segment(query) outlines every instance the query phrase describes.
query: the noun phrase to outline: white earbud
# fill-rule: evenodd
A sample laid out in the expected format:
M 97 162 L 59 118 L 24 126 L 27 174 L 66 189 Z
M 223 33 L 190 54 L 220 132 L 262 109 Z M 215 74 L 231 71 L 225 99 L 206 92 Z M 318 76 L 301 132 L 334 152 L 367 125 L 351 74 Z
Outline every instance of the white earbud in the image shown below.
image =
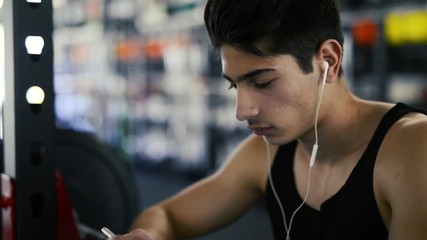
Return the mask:
M 325 85 L 327 77 L 327 75 L 329 67 L 329 63 L 326 61 L 324 61 L 323 64 L 324 68 L 323 77 L 322 85 Z
M 323 63 L 325 69 L 327 69 L 329 67 L 329 63 L 325 60 Z

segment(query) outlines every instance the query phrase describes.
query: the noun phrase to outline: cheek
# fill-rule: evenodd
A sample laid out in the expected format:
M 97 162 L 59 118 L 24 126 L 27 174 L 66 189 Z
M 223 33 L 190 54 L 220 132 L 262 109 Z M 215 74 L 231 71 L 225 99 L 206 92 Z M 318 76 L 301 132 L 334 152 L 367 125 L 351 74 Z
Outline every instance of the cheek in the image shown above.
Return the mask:
M 268 95 L 268 104 L 273 108 L 277 110 L 285 110 L 288 108 L 290 108 L 301 100 L 301 95 L 299 90 L 294 88 L 287 87 L 287 88 L 283 87 L 282 88 L 278 88 L 278 90 L 270 93 Z
M 285 121 L 288 122 L 287 118 L 288 120 L 293 114 L 294 116 L 295 100 L 296 96 L 286 91 L 280 91 L 282 92 L 277 92 L 269 94 L 266 98 L 264 105 L 264 111 L 272 121 L 276 122 L 276 124 L 280 124 L 281 121 Z
M 275 119 L 279 119 L 285 123 L 288 124 L 292 123 L 292 125 L 302 123 L 300 124 L 305 124 L 312 116 L 315 103 L 315 93 L 311 94 L 309 91 L 305 91 L 301 88 L 294 88 L 291 90 L 289 89 L 275 93 L 270 94 L 266 102 L 265 107 L 270 111 L 271 117 Z

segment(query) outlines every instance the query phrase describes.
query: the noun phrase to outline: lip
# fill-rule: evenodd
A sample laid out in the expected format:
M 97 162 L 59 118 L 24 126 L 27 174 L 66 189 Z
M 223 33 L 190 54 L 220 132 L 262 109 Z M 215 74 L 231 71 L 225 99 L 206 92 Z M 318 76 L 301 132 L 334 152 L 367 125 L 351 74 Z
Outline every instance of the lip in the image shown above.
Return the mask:
M 256 127 L 252 128 L 252 127 L 250 128 L 254 133 L 255 134 L 259 136 L 263 136 L 266 135 L 271 132 L 271 130 L 274 128 L 270 127 Z

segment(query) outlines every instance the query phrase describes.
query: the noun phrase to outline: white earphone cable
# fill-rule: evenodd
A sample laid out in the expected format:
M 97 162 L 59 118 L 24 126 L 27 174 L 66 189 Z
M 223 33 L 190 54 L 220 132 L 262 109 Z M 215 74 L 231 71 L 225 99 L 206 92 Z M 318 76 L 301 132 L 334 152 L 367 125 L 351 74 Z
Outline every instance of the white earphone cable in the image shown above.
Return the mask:
M 271 166 L 270 145 L 266 142 L 267 149 L 267 153 L 268 165 L 270 170 L 268 176 L 269 183 L 274 196 L 279 206 L 283 220 L 283 222 L 286 232 L 286 240 L 290 240 L 290 233 L 293 220 L 295 215 L 298 211 L 305 203 L 308 197 L 310 190 L 311 182 L 311 178 L 312 166 L 310 166 L 308 176 L 308 184 L 306 193 L 302 203 L 301 203 L 293 213 L 292 215 L 288 227 L 286 220 L 286 214 L 282 205 L 280 198 L 277 193 L 276 189 L 273 182 L 271 170 L 270 166 Z
M 272 179 L 271 166 L 272 162 L 271 164 L 270 147 L 270 146 L 264 137 L 265 144 L 266 142 L 267 152 L 267 156 L 269 171 L 268 177 L 269 183 L 271 187 L 272 191 L 279 206 L 282 215 L 284 226 L 287 233 L 288 231 L 288 227 L 287 225 L 285 212 L 280 200 L 280 199 L 277 193 Z
M 318 135 L 317 126 L 321 103 L 323 97 L 323 93 L 326 81 L 327 74 L 329 65 L 325 60 L 325 67 L 322 80 L 321 92 L 319 97 L 316 111 L 315 122 L 315 144 L 314 144 L 310 159 L 308 175 L 308 180 L 306 193 L 304 198 L 301 204 L 296 208 L 291 217 L 289 224 L 289 226 L 287 225 L 285 212 L 279 197 L 276 190 L 273 182 L 271 170 L 271 166 L 272 162 L 270 154 L 270 146 L 268 142 L 264 136 L 264 139 L 267 149 L 267 157 L 269 170 L 268 179 L 273 193 L 281 211 L 282 216 L 286 233 L 286 240 L 290 240 L 290 233 L 293 221 L 296 214 L 306 202 L 307 199 L 310 192 L 312 167 L 313 167 L 316 158 L 318 147 Z

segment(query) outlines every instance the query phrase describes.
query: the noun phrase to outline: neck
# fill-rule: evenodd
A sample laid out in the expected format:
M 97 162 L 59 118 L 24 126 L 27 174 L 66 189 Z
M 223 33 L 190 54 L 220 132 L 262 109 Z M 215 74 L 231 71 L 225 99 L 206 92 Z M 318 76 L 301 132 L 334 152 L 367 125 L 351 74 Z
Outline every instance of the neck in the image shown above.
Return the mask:
M 355 140 L 360 138 L 360 122 L 356 119 L 360 119 L 360 115 L 363 114 L 363 101 L 351 94 L 345 86 L 337 86 L 338 84 L 329 89 L 320 107 L 320 111 L 317 124 L 318 138 L 318 144 L 319 148 L 317 153 L 316 162 L 318 161 L 329 162 L 347 155 L 355 149 L 359 144 Z M 314 124 L 312 129 L 299 139 L 299 142 L 307 154 L 311 154 L 312 149 L 315 142 L 315 128 Z

